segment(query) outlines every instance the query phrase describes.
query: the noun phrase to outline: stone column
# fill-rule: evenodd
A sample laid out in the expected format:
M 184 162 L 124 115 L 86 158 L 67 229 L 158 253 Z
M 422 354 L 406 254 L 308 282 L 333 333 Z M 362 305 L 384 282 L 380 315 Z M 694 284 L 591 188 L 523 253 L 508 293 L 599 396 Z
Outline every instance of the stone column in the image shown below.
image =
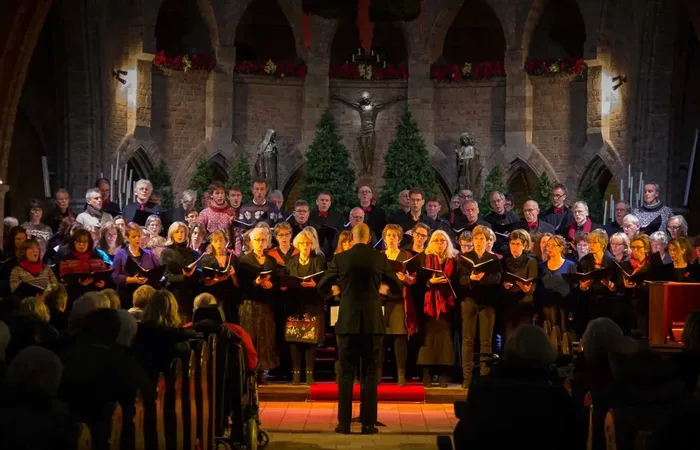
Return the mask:
M 0 184 L 0 219 L 4 220 L 5 216 L 4 215 L 5 197 L 7 193 L 10 189 L 10 185 L 4 184 Z M 3 242 L 4 234 L 4 226 L 0 226 L 0 242 Z
M 430 57 L 426 49 L 427 32 L 420 33 L 418 20 L 404 24 L 405 33 L 411 40 L 409 46 L 408 65 L 409 75 L 407 93 L 407 104 L 414 118 L 418 122 L 419 128 L 424 138 L 427 150 L 432 153 L 435 139 L 434 126 L 435 113 L 434 109 L 435 85 L 430 78 Z
M 206 95 L 207 99 L 205 125 L 205 136 L 212 144 L 212 148 L 216 151 L 220 151 L 229 158 L 233 158 L 233 127 L 234 83 L 233 79 L 236 56 L 235 46 L 226 46 L 219 49 L 217 64 L 217 70 L 211 73 L 207 83 L 207 90 Z
M 506 83 L 506 90 L 505 147 L 508 152 L 522 153 L 532 143 L 533 131 L 533 121 L 532 117 L 533 103 L 533 94 L 531 81 L 523 69 L 524 59 L 524 53 L 522 49 L 506 50 L 504 63 L 507 76 Z

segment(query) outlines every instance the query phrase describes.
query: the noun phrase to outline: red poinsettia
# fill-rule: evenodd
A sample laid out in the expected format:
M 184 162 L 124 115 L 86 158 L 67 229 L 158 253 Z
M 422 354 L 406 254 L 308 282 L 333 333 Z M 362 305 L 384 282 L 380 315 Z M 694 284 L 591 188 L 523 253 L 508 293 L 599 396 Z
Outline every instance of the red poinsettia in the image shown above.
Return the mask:
M 575 58 L 558 59 L 529 59 L 525 64 L 524 69 L 527 74 L 534 76 L 553 76 L 563 74 L 567 74 L 578 75 L 583 74 L 586 68 L 586 64 L 582 58 Z
M 179 55 L 172 57 L 166 56 L 163 50 L 162 52 L 157 53 L 153 61 L 154 66 L 161 69 L 167 69 L 187 71 L 191 70 L 202 71 L 212 71 L 216 66 L 216 60 L 211 56 L 206 54 L 186 55 Z
M 506 76 L 504 66 L 502 61 L 483 61 L 481 62 L 458 64 L 445 64 L 443 65 L 435 64 L 431 66 L 431 78 L 437 81 L 446 81 L 459 82 L 463 80 L 484 80 Z
M 289 61 L 275 61 L 269 60 L 266 62 L 242 61 L 237 63 L 234 67 L 234 73 L 272 76 L 280 78 L 290 77 L 299 78 L 304 78 L 307 74 L 308 69 L 304 63 L 300 63 Z
M 328 74 L 330 78 L 352 79 L 356 80 L 360 79 L 371 80 L 403 80 L 408 79 L 408 67 L 403 65 L 397 65 L 389 64 L 385 67 L 381 66 L 373 66 L 365 65 L 361 68 L 359 63 L 346 63 L 344 64 L 334 64 L 330 65 Z

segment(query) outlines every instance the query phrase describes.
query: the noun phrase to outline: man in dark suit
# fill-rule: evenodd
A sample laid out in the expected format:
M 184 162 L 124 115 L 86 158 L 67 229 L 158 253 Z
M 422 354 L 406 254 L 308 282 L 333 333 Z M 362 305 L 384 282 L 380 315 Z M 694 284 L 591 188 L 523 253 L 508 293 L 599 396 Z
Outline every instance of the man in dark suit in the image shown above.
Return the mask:
M 539 219 L 540 208 L 537 202 L 533 200 L 529 200 L 524 203 L 523 210 L 524 219 L 518 225 L 518 227 L 527 231 L 531 234 L 540 233 L 546 233 L 555 234 L 554 226 L 544 221 Z
M 318 287 L 323 293 L 332 290 L 335 295 L 340 295 L 340 305 L 336 330 L 341 373 L 339 386 L 338 417 L 339 424 L 336 428 L 336 432 L 346 434 L 350 433 L 354 369 L 362 367 L 363 381 L 360 414 L 363 434 L 372 434 L 378 431 L 375 425 L 377 417 L 377 368 L 380 351 L 385 332 L 385 328 L 379 289 L 382 282 L 387 284 L 391 292 L 397 295 L 402 291 L 402 284 L 390 266 L 386 256 L 373 249 L 370 245 L 370 229 L 366 224 L 361 223 L 354 226 L 352 230 L 354 244 L 352 248 L 335 256 Z

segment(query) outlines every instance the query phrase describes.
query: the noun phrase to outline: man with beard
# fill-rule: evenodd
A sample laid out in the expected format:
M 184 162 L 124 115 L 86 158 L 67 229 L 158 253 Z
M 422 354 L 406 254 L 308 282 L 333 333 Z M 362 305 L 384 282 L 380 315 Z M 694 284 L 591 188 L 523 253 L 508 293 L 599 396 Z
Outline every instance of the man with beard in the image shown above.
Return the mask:
M 226 203 L 226 196 L 224 184 L 218 181 L 214 181 L 209 187 L 210 201 L 208 206 L 199 213 L 199 221 L 205 228 L 208 234 L 212 233 L 219 230 L 227 230 L 235 216 L 234 208 Z
M 282 214 L 274 203 L 266 200 L 267 188 L 268 188 L 267 181 L 261 178 L 255 178 L 252 184 L 253 202 L 241 206 L 238 219 L 245 224 L 252 225 L 262 221 L 267 222 L 270 226 L 274 226 L 278 222 L 283 220 Z
M 646 234 L 650 234 L 656 231 L 666 231 L 668 219 L 673 215 L 672 210 L 668 207 L 663 205 L 659 199 L 659 185 L 655 183 L 644 183 L 643 203 L 642 207 L 633 209 L 633 214 L 639 218 L 641 230 Z
M 552 192 L 552 206 L 543 213 L 540 217 L 541 220 L 550 224 L 554 227 L 556 234 L 566 237 L 570 226 L 574 220 L 572 210 L 565 204 L 568 193 L 566 186 L 560 183 L 556 183 L 553 187 Z

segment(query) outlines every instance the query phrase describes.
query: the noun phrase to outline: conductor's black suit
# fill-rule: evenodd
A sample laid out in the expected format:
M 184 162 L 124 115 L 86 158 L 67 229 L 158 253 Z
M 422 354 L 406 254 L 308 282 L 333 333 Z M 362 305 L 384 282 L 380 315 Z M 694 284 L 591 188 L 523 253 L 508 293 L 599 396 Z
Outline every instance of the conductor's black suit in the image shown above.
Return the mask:
M 361 364 L 363 372 L 363 383 L 360 413 L 360 419 L 363 427 L 373 427 L 377 418 L 377 369 L 379 354 L 385 331 L 379 288 L 382 282 L 388 284 L 391 291 L 399 296 L 403 286 L 392 270 L 386 257 L 366 244 L 357 243 L 350 250 L 335 255 L 318 287 L 321 291 L 328 291 L 334 284 L 340 286 L 340 304 L 336 329 L 338 337 L 338 350 L 342 373 L 339 386 L 338 420 L 340 427 L 350 427 L 352 408 L 352 388 L 355 367 Z

